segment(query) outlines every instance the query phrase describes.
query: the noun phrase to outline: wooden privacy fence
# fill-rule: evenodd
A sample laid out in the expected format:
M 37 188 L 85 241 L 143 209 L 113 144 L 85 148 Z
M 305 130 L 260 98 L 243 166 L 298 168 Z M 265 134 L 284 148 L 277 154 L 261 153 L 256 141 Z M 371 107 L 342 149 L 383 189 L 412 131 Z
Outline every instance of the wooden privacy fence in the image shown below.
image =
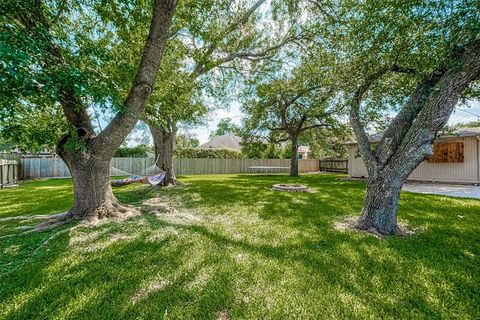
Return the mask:
M 321 159 L 320 162 L 320 171 L 329 172 L 347 173 L 348 171 L 348 160 L 338 159 Z
M 12 160 L 0 160 L 0 188 L 2 188 L 7 185 L 10 184 L 17 182 L 19 176 L 20 164 L 18 161 Z
M 174 160 L 174 167 L 177 175 L 196 174 L 225 174 L 250 173 L 249 167 L 256 166 L 285 167 L 290 165 L 290 160 L 286 159 L 195 159 L 179 158 Z M 70 177 L 69 170 L 63 161 L 59 158 L 27 158 L 22 159 L 23 179 L 29 179 L 55 177 Z M 110 173 L 111 176 L 137 175 L 147 175 L 159 172 L 156 167 L 154 158 L 113 158 L 111 162 Z M 299 160 L 299 171 L 303 173 L 319 171 L 319 160 L 315 159 L 306 159 L 304 160 Z
M 0 152 L 0 159 L 3 160 L 13 160 L 20 161 L 21 159 L 21 155 L 17 153 Z

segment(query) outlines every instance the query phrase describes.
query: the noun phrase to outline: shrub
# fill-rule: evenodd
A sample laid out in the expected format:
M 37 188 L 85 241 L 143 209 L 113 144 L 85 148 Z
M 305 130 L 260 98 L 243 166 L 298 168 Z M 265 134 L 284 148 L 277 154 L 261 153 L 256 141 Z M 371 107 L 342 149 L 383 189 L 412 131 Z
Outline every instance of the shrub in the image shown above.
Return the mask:
M 178 149 L 174 150 L 174 156 L 177 158 L 207 158 L 230 159 L 235 159 L 244 158 L 243 154 L 239 151 L 230 149 L 215 149 L 207 148 L 203 149 L 191 148 L 187 148 L 183 149 Z
M 114 156 L 115 157 L 125 157 L 142 158 L 147 157 L 147 151 L 150 151 L 149 150 L 148 146 L 144 145 L 138 145 L 140 146 L 130 147 L 122 147 L 118 148 Z

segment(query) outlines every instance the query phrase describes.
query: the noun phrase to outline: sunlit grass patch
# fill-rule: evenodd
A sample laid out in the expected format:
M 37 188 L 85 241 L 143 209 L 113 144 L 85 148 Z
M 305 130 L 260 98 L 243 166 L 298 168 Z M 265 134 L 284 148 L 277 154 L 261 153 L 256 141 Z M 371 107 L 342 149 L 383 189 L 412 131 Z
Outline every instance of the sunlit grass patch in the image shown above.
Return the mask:
M 364 183 L 352 181 L 338 181 L 336 175 L 321 174 L 292 179 L 283 175 L 224 175 L 180 177 L 184 187 L 154 190 L 141 184 L 113 190 L 121 201 L 141 207 L 144 214 L 123 221 L 106 220 L 93 227 L 79 224 L 62 226 L 66 231 L 45 245 L 41 246 L 56 230 L 5 239 L 0 244 L 0 318 L 11 319 L 41 318 L 62 319 L 96 318 L 111 319 L 149 318 L 210 319 L 226 316 L 232 319 L 411 318 L 449 318 L 476 319 L 480 317 L 480 247 L 480 201 L 407 193 L 402 194 L 399 219 L 422 231 L 409 238 L 392 237 L 382 240 L 362 233 L 337 230 L 332 225 L 345 217 L 355 217 L 361 210 Z M 18 188 L 0 191 L 0 197 L 12 211 L 0 208 L 0 217 L 61 212 L 71 205 L 71 181 L 64 179 L 26 182 Z M 305 183 L 314 193 L 281 193 L 270 190 L 273 183 Z M 9 233 L 19 227 L 31 225 L 31 221 L 11 220 L 0 225 L 1 234 Z M 60 190 L 66 193 L 61 201 L 53 195 Z M 34 190 L 38 202 L 23 200 L 31 197 Z

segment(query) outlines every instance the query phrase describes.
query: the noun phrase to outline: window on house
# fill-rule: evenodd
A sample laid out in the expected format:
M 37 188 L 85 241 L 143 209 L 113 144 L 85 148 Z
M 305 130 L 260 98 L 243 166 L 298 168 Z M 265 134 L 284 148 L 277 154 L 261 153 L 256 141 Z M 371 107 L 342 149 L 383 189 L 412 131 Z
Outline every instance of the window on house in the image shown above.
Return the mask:
M 433 146 L 433 154 L 428 160 L 429 163 L 447 163 L 464 162 L 464 142 L 455 142 L 453 143 L 435 143 Z

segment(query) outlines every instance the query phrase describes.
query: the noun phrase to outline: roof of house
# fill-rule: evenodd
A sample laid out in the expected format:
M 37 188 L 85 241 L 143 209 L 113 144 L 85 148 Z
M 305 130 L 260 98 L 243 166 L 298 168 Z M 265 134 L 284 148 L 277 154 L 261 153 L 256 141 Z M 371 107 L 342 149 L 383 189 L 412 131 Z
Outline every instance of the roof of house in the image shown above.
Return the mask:
M 203 149 L 207 148 L 220 149 L 227 149 L 240 150 L 241 148 L 240 144 L 241 140 L 241 137 L 231 134 L 224 134 L 226 135 L 218 136 L 212 136 L 209 141 L 199 146 L 198 148 L 203 148 Z
M 471 137 L 480 136 L 480 127 L 461 127 L 463 128 L 458 128 L 454 131 L 453 132 L 441 135 L 437 138 L 442 138 L 463 137 Z M 383 135 L 383 134 L 379 133 L 375 133 L 368 136 L 370 144 L 371 143 L 376 143 L 380 141 Z M 344 143 L 347 145 L 353 145 L 358 143 L 355 141 L 351 141 Z
M 309 146 L 299 146 L 297 152 L 300 153 L 306 153 L 310 152 L 310 150 Z
M 465 127 L 461 128 L 458 128 L 454 135 L 455 136 L 465 137 L 476 136 L 480 136 L 480 127 Z

